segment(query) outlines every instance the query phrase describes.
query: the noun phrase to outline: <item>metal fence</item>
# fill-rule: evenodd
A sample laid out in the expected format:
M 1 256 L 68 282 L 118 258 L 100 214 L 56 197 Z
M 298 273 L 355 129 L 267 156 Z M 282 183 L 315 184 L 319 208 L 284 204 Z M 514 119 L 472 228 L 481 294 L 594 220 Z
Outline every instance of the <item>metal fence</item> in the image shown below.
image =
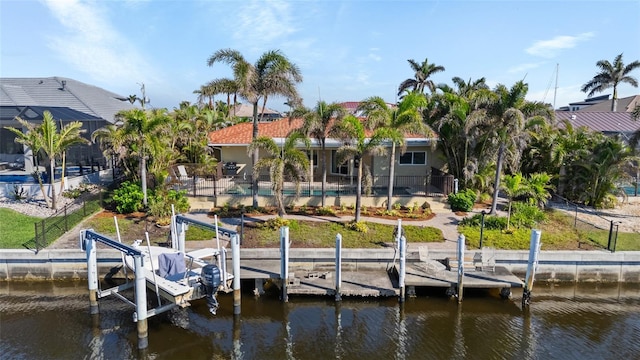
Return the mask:
M 615 252 L 618 240 L 623 238 L 634 243 L 640 244 L 640 233 L 633 231 L 620 232 L 620 221 L 603 216 L 603 213 L 591 208 L 586 207 L 582 205 L 574 203 L 563 197 L 554 194 L 548 203 L 548 207 L 569 211 L 573 213 L 573 226 L 579 235 L 581 243 Z M 623 215 L 626 217 L 634 217 L 631 215 Z M 636 220 L 640 221 L 640 217 Z
M 68 204 L 49 217 L 34 223 L 35 233 L 35 237 L 22 245 L 27 248 L 33 249 L 37 252 L 46 247 L 53 241 L 57 239 L 85 218 L 101 209 L 103 200 L 101 192 L 97 193 L 86 194 L 73 203 Z
M 176 176 L 171 183 L 176 188 L 186 190 L 189 196 L 199 196 L 214 197 L 222 195 L 245 196 L 252 196 L 254 191 L 252 187 L 252 176 L 248 175 L 206 176 L 192 176 Z M 453 191 L 453 175 L 433 175 L 431 176 L 398 176 L 394 177 L 393 196 L 405 196 L 409 197 L 418 196 L 446 196 Z M 327 176 L 325 190 L 326 196 L 344 196 L 355 195 L 357 191 L 357 177 Z M 286 182 L 283 191 L 285 195 L 294 195 L 299 194 L 300 197 L 322 196 L 322 186 L 320 180 L 300 182 L 298 193 L 294 182 Z M 362 186 L 362 195 L 367 196 L 386 196 L 388 192 L 389 176 L 374 176 L 372 180 L 372 186 L 369 193 L 364 192 L 366 187 Z M 274 196 L 269 175 L 259 177 L 257 192 L 258 196 Z

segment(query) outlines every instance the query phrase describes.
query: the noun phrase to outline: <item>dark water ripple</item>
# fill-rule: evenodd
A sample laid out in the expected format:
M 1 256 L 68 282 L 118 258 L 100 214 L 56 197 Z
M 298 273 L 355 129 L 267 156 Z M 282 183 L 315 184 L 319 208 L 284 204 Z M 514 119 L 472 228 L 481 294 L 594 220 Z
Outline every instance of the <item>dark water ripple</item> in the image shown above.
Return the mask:
M 553 289 L 550 293 L 541 288 L 528 311 L 521 310 L 518 299 L 504 301 L 492 296 L 469 296 L 461 303 L 442 297 L 418 297 L 400 305 L 396 299 L 348 299 L 338 304 L 330 299 L 291 298 L 289 303 L 282 303 L 276 298 L 243 295 L 242 312 L 238 318 L 233 316 L 232 296 L 220 296 L 222 306 L 217 316 L 212 318 L 203 302 L 194 302 L 190 308 L 177 310 L 149 319 L 149 350 L 144 353 L 138 353 L 136 327 L 132 319 L 133 309 L 115 298 L 100 299 L 100 316 L 89 316 L 86 284 L 82 283 L 0 284 L 0 359 L 349 359 L 622 359 L 640 359 L 640 291 L 625 289 L 584 289 Z M 148 297 L 152 304 L 156 297 Z

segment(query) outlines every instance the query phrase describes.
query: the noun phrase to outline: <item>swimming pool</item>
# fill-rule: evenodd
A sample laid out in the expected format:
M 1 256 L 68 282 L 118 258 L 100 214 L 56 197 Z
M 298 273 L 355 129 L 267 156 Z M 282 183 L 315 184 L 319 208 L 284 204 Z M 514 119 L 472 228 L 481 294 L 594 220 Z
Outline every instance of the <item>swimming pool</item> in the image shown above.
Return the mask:
M 37 181 L 32 174 L 0 174 L 0 183 L 37 183 Z M 72 166 L 67 168 L 65 172 L 65 177 L 74 177 L 91 173 L 91 168 L 87 167 L 83 167 L 81 172 L 80 166 Z M 49 183 L 49 178 L 47 172 L 41 173 L 43 183 Z M 61 169 L 56 167 L 55 172 L 55 179 L 59 180 L 61 176 Z

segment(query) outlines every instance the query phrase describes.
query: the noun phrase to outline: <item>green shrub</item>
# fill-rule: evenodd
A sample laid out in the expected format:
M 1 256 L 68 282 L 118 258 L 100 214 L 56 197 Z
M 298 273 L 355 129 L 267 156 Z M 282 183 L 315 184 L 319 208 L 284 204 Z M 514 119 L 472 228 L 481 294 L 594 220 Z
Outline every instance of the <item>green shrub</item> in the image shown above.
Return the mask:
M 355 222 L 355 220 L 348 223 L 347 223 L 346 227 L 351 230 L 354 231 L 362 233 L 367 233 L 369 230 L 365 222 L 359 221 L 361 222 Z
M 539 208 L 537 206 L 519 202 L 512 203 L 512 211 L 511 224 L 518 228 L 532 228 L 537 224 L 546 221 L 547 217 L 545 213 Z
M 186 190 L 177 191 L 173 189 L 166 191 L 159 191 L 155 193 L 150 197 L 149 206 L 149 214 L 159 218 L 171 217 L 171 206 L 174 206 L 176 213 L 185 213 L 189 211 L 190 205 L 186 196 Z
M 507 217 L 489 216 L 485 216 L 485 229 L 498 230 L 506 229 Z M 482 214 L 475 214 L 474 216 L 470 217 L 463 218 L 460 222 L 460 226 L 475 227 L 479 228 L 482 223 Z
M 116 212 L 124 214 L 131 213 L 142 209 L 144 196 L 140 186 L 140 185 L 127 181 L 122 183 L 120 187 L 114 190 L 112 199 L 116 207 Z
M 275 217 L 264 222 L 262 225 L 263 228 L 267 228 L 273 230 L 277 230 L 284 226 L 289 226 L 289 220 L 279 217 Z
M 321 216 L 336 216 L 336 212 L 331 208 L 327 207 L 321 207 L 316 209 L 316 215 Z
M 474 190 L 470 189 L 466 189 L 456 193 L 452 193 L 448 195 L 448 202 L 451 207 L 452 211 L 459 211 L 468 212 L 472 209 L 476 199 L 476 194 Z

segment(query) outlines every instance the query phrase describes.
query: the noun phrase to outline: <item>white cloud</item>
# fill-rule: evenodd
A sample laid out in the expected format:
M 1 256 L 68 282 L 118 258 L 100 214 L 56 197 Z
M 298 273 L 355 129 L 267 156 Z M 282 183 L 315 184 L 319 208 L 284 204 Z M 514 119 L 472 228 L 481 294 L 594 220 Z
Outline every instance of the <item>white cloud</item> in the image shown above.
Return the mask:
M 524 51 L 532 55 L 548 58 L 553 58 L 560 50 L 574 48 L 580 42 L 586 41 L 593 37 L 596 34 L 592 32 L 586 32 L 588 33 L 583 33 L 576 36 L 569 36 L 567 35 L 557 36 L 549 40 L 541 40 L 537 41 L 531 46 Z
M 152 69 L 127 39 L 115 30 L 108 20 L 104 10 L 97 2 L 89 3 L 77 0 L 46 0 L 46 4 L 54 16 L 68 31 L 60 34 L 51 35 L 48 46 L 64 60 L 72 65 L 77 69 L 88 74 L 97 80 L 110 84 L 117 84 L 155 80 Z
M 537 63 L 530 63 L 520 64 L 510 68 L 506 71 L 509 73 L 520 73 L 529 70 L 537 68 L 543 65 L 544 63 L 545 62 L 541 62 Z
M 238 21 L 234 34 L 234 38 L 261 47 L 277 39 L 282 38 L 295 32 L 291 14 L 290 4 L 285 1 L 254 1 L 247 2 L 244 6 L 240 6 L 235 10 Z

